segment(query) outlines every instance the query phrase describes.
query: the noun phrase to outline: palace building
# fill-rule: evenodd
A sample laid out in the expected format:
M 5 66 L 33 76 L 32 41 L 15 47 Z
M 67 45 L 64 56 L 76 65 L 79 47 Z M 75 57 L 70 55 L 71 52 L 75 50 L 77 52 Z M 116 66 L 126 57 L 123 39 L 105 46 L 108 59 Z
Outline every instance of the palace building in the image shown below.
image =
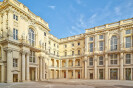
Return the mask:
M 128 19 L 113 23 L 106 24 L 101 26 L 93 27 L 95 28 L 86 29 L 86 32 L 83 34 L 73 36 L 65 38 L 59 39 L 49 33 L 50 30 L 47 22 L 46 22 L 41 18 L 33 13 L 25 6 L 17 0 L 3 0 L 3 2 L 0 2 L 0 82 L 3 83 L 19 82 L 38 81 L 42 81 L 52 79 L 85 79 L 92 80 L 90 79 L 99 80 L 133 80 L 133 18 Z

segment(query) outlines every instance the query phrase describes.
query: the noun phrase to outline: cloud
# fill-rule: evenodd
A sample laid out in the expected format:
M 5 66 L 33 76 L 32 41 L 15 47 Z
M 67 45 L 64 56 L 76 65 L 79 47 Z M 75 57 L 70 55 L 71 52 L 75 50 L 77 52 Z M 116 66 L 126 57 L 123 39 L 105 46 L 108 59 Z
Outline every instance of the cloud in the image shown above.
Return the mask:
M 116 15 L 121 15 L 121 13 L 120 9 L 121 11 L 120 7 L 116 7 L 114 8 Z
M 57 6 L 47 6 L 50 8 L 54 10 L 56 7 Z
M 77 5 L 78 4 L 81 4 L 81 0 L 76 0 Z

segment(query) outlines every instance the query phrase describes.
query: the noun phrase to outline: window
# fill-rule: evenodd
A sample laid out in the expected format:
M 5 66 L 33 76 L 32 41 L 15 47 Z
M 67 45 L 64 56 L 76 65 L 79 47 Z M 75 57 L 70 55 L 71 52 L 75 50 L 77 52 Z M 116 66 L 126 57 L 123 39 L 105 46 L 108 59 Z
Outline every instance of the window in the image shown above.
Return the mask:
M 50 44 L 51 44 L 50 40 L 49 43 Z
M 51 53 L 50 50 L 49 48 L 49 53 Z
M 67 52 L 65 52 L 65 56 L 67 56 Z
M 72 55 L 74 55 L 74 51 L 72 51 Z
M 17 59 L 13 59 L 13 67 L 18 67 L 18 60 Z
M 54 50 L 54 54 L 55 56 L 55 52 Z
M 93 66 L 93 58 L 91 58 L 93 57 L 89 58 L 89 65 L 92 66 Z
M 17 29 L 13 29 L 13 39 L 18 40 L 18 30 Z
M 65 48 L 67 48 L 67 45 L 65 45 Z
M 131 64 L 131 54 L 126 54 L 126 64 Z
M 99 59 L 99 65 L 103 65 L 103 56 L 100 56 Z
M 130 28 L 129 30 L 126 30 L 126 34 L 130 34 L 131 32 Z
M 35 52 L 34 51 L 30 51 L 30 62 L 35 63 Z
M 130 48 L 131 46 L 131 37 L 129 36 L 130 37 L 126 37 L 126 48 Z
M 78 50 L 78 55 L 80 55 L 80 50 Z
M 78 47 L 80 44 L 80 42 L 78 42 Z
M 29 29 L 29 42 L 31 46 L 34 46 L 35 44 L 35 34 L 33 30 L 31 29 Z
M 13 20 L 14 18 L 17 22 L 18 20 L 18 16 L 14 14 L 13 16 Z
M 56 46 L 54 43 L 54 48 Z
M 104 38 L 103 35 L 99 35 L 99 39 L 103 39 Z
M 90 37 L 89 40 L 92 41 L 93 41 L 93 37 Z
M 80 66 L 80 61 L 78 61 L 78 66 Z
M 44 32 L 44 36 L 46 36 L 46 32 Z
M 72 48 L 74 45 L 74 43 L 72 43 Z
M 46 46 L 47 46 L 45 42 L 45 49 L 46 51 Z
M 90 52 L 93 52 L 93 43 L 90 43 Z
M 112 54 L 111 56 L 110 54 L 111 62 L 110 60 L 111 63 L 109 64 L 113 65 L 117 65 L 117 54 Z
M 99 43 L 99 50 L 102 51 L 103 51 L 104 47 L 104 43 L 105 42 L 101 41 Z
M 112 36 L 111 41 L 111 51 L 117 50 L 117 37 L 116 36 Z

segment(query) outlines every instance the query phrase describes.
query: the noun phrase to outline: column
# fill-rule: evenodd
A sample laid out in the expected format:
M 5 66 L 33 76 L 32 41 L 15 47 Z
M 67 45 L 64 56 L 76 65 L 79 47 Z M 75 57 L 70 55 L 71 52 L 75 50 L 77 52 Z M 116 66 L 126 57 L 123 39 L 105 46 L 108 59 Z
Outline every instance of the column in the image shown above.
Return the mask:
M 75 68 L 73 71 L 73 79 L 75 79 Z
M 22 80 L 24 83 L 25 79 L 25 54 L 27 53 L 23 52 L 22 53 Z
M 54 61 L 54 67 L 57 67 L 56 60 L 55 58 Z
M 106 54 L 105 57 L 105 80 L 108 80 L 108 73 L 109 75 L 108 70 L 108 54 Z
M 7 50 L 7 83 L 9 83 L 13 82 L 13 75 L 11 71 L 12 71 L 13 61 L 12 55 L 12 51 L 11 50 Z
M 75 67 L 75 57 L 73 60 L 73 67 Z
M 26 67 L 27 65 L 26 70 L 26 80 L 29 81 L 29 53 L 27 53 L 26 64 L 27 64 Z
M 66 70 L 66 79 L 70 78 L 68 76 L 68 70 Z
M 35 81 L 39 81 L 36 79 L 38 78 L 37 75 L 37 66 L 35 69 Z
M 123 56 L 124 58 L 123 53 L 121 53 L 120 56 L 120 80 L 123 80 L 123 73 L 124 75 L 123 70 Z
M 89 78 L 87 76 L 87 57 L 84 57 L 84 73 L 85 79 Z
M 54 69 L 54 79 L 56 79 L 56 69 Z
M 40 64 L 39 62 L 40 66 L 40 79 L 42 82 L 42 57 L 40 55 Z
M 1 82 L 4 83 L 5 73 L 4 65 L 1 65 Z
M 43 57 L 42 62 L 42 75 L 43 77 L 41 78 L 45 79 L 45 59 Z
M 95 73 L 94 78 L 96 81 L 97 77 L 97 56 L 95 54 L 94 59 L 94 75 Z
M 68 67 L 69 58 L 68 60 L 67 58 L 66 63 L 66 67 Z

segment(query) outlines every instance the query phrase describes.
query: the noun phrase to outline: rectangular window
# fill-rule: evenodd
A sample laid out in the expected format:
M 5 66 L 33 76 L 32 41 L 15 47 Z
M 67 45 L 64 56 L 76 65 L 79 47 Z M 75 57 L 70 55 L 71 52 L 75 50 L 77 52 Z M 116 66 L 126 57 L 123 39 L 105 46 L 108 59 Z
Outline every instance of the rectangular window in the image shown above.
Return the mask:
M 80 61 L 78 61 L 78 66 L 80 66 Z
M 93 37 L 90 37 L 89 40 L 92 41 L 93 41 Z
M 91 58 L 93 57 L 89 58 L 89 65 L 92 66 L 93 66 L 93 58 Z
M 34 51 L 30 51 L 30 62 L 35 63 L 35 52 Z
M 130 34 L 131 32 L 130 28 L 129 30 L 126 30 L 126 34 Z
M 72 48 L 74 45 L 74 43 L 72 43 Z
M 74 55 L 74 51 L 72 51 L 72 55 Z
M 90 43 L 90 52 L 93 52 L 93 43 Z
M 13 39 L 18 40 L 18 30 L 17 29 L 13 29 Z
M 13 67 L 18 67 L 18 63 L 17 59 L 13 59 Z
M 99 39 L 103 39 L 104 38 L 103 35 L 99 35 Z
M 103 65 L 103 56 L 100 56 L 99 59 L 99 65 Z
M 13 20 L 14 18 L 17 22 L 18 20 L 18 16 L 14 14 L 13 16 Z
M 117 65 L 117 54 L 114 54 L 110 55 L 110 64 L 113 65 Z
M 65 52 L 65 56 L 67 56 L 67 52 Z
M 104 47 L 104 43 L 105 42 L 101 41 L 99 43 L 99 50 L 102 51 L 103 51 Z
M 80 55 L 80 50 L 78 50 L 78 55 Z
M 44 32 L 44 36 L 46 36 L 46 32 Z
M 126 37 L 126 48 L 130 48 L 131 46 L 131 37 L 129 36 L 130 37 Z
M 126 64 L 131 64 L 131 54 L 126 54 Z
M 67 45 L 65 45 L 65 48 L 67 48 Z

